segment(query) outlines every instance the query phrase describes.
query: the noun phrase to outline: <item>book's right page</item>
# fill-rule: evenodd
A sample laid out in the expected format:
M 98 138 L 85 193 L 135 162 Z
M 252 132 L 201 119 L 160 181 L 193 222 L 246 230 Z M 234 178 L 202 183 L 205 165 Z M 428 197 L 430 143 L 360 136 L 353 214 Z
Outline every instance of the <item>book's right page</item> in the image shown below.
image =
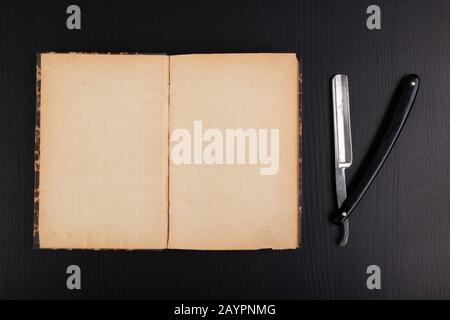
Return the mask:
M 170 146 L 169 191 L 169 248 L 219 250 L 236 250 L 270 248 L 278 249 L 295 248 L 299 245 L 299 64 L 295 54 L 206 54 L 202 55 L 182 55 L 170 57 L 170 99 L 169 114 Z

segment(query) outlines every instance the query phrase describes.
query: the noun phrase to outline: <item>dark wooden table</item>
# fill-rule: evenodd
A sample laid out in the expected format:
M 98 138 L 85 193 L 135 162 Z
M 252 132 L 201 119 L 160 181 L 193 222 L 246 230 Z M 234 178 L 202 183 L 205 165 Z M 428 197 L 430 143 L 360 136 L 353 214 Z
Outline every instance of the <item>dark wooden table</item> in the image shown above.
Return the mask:
M 376 0 L 381 9 L 382 30 L 367 30 L 366 25 L 368 1 L 206 1 L 16 1 L 1 0 L 0 8 L 0 298 L 326 298 L 450 298 L 450 2 L 445 0 Z M 297 52 L 303 61 L 303 248 L 293 251 L 210 252 L 182 251 L 41 251 L 32 249 L 33 197 L 33 157 L 35 110 L 35 54 L 40 51 L 79 51 L 169 53 L 250 52 Z M 338 229 L 328 222 L 328 216 L 335 209 L 332 130 L 330 96 L 330 77 L 337 73 L 347 73 L 350 79 L 354 164 L 348 173 L 351 182 L 375 136 L 395 87 L 402 76 L 408 73 L 417 73 L 421 78 L 421 86 L 414 108 L 394 149 L 351 220 L 350 244 L 344 249 L 335 245 Z M 82 30 L 70 31 L 66 28 L 66 8 L 73 2 L 82 8 Z M 69 291 L 66 287 L 66 267 L 72 264 L 80 265 L 82 272 L 82 291 Z M 368 290 L 366 286 L 366 268 L 373 264 L 380 266 L 382 273 L 382 290 Z

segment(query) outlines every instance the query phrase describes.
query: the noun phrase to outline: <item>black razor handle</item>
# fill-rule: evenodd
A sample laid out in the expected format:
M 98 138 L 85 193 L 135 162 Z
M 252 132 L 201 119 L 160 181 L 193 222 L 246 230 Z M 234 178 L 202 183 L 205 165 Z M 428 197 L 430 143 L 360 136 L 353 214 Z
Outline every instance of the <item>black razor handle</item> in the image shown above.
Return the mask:
M 419 87 L 419 77 L 414 74 L 410 74 L 402 79 L 394 97 L 391 107 L 393 109 L 384 131 L 381 135 L 372 158 L 371 158 L 362 174 L 356 184 L 352 192 L 349 194 L 333 219 L 335 223 L 340 224 L 348 218 L 355 208 L 367 190 L 382 166 L 398 137 L 404 125 L 412 107 Z

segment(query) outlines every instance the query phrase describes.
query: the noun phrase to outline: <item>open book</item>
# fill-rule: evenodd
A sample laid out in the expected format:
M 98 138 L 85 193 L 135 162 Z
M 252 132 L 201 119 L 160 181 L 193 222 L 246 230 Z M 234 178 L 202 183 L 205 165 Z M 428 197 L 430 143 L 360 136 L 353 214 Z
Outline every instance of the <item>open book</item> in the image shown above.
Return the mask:
M 38 248 L 122 249 L 162 249 L 166 248 L 220 250 L 234 250 L 272 248 L 277 249 L 296 248 L 300 245 L 301 127 L 299 88 L 299 63 L 295 54 L 210 54 L 174 55 L 47 53 L 38 55 L 37 74 L 36 168 L 34 244 Z

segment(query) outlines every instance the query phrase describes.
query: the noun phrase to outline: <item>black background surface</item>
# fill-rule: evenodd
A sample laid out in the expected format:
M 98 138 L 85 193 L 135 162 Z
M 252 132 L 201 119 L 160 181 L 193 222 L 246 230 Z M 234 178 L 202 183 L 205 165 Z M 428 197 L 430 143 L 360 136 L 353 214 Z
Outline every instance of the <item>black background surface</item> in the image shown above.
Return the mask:
M 0 298 L 287 298 L 450 298 L 450 88 L 450 1 L 424 0 L 376 1 L 382 12 L 382 30 L 370 31 L 366 28 L 366 9 L 373 1 L 128 1 L 2 1 L 0 8 Z M 52 251 L 32 249 L 33 201 L 33 160 L 35 109 L 35 54 L 40 51 L 78 51 L 168 53 L 249 52 L 297 52 L 303 61 L 303 247 L 299 250 L 235 252 L 157 251 Z M 350 84 L 354 164 L 347 174 L 351 182 L 375 136 L 397 83 L 406 73 L 417 73 L 421 78 L 421 84 L 414 108 L 390 156 L 351 219 L 350 244 L 344 249 L 335 245 L 338 229 L 328 222 L 328 215 L 335 209 L 330 79 L 336 73 L 348 73 Z M 66 7 L 72 3 L 79 4 L 82 12 L 82 31 L 69 31 L 66 27 Z M 65 268 L 75 263 L 82 268 L 82 291 L 67 291 Z M 372 264 L 380 265 L 382 272 L 382 291 L 366 289 L 366 267 Z

